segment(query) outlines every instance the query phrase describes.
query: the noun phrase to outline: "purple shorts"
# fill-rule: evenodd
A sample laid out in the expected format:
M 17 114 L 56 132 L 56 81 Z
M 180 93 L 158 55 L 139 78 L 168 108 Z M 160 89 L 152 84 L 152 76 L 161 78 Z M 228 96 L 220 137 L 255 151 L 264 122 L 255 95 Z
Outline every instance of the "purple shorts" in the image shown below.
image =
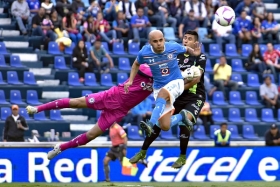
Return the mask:
M 101 110 L 101 114 L 99 119 L 98 120 L 98 125 L 103 132 L 104 132 L 112 125 L 116 122 L 120 122 L 125 115 L 130 111 L 126 109 L 121 106 L 124 106 L 122 102 L 118 97 L 117 89 L 113 88 L 109 89 L 109 90 L 97 93 L 91 94 L 85 96 L 87 107 L 94 110 Z

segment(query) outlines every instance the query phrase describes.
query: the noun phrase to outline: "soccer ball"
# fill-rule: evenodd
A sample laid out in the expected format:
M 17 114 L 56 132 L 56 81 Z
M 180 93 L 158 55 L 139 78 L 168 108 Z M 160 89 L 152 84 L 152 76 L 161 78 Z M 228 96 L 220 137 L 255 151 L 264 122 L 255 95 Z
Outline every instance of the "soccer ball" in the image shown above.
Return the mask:
M 227 6 L 220 6 L 222 7 L 218 8 L 215 14 L 215 19 L 218 24 L 222 26 L 229 26 L 233 24 L 235 20 L 235 13 L 233 9 L 231 7 Z
M 191 80 L 194 78 L 194 72 L 191 68 L 187 68 L 187 69 L 181 72 L 181 73 L 183 77 L 184 78 L 190 81 Z

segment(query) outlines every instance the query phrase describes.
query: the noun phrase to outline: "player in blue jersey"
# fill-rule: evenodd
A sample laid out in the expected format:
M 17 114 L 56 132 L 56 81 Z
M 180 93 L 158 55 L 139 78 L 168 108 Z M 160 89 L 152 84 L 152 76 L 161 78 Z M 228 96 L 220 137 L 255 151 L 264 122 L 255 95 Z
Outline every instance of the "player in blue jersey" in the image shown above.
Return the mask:
M 153 127 L 158 121 L 161 129 L 166 131 L 170 129 L 171 117 L 174 111 L 173 104 L 176 98 L 182 94 L 184 90 L 184 81 L 180 69 L 178 65 L 177 56 L 178 54 L 187 52 L 193 55 L 198 55 L 201 53 L 200 49 L 200 45 L 197 41 L 195 49 L 185 46 L 183 46 L 175 42 L 165 42 L 165 40 L 162 32 L 158 30 L 150 31 L 149 38 L 149 45 L 145 45 L 140 51 L 136 59 L 133 64 L 130 75 L 129 81 L 125 85 L 125 90 L 128 94 L 129 90 L 129 86 L 132 85 L 135 76 L 138 71 L 140 65 L 145 63 L 149 65 L 151 69 L 153 76 L 154 82 L 153 86 L 154 90 L 154 97 L 156 101 L 154 110 L 153 111 L 150 120 L 147 122 L 141 121 L 140 126 L 147 136 L 151 135 L 152 131 L 151 127 Z M 181 121 L 190 129 L 192 129 L 192 123 L 188 122 L 187 114 L 186 110 L 182 110 L 179 115 L 172 119 L 173 120 Z M 175 123 L 174 121 L 171 123 Z

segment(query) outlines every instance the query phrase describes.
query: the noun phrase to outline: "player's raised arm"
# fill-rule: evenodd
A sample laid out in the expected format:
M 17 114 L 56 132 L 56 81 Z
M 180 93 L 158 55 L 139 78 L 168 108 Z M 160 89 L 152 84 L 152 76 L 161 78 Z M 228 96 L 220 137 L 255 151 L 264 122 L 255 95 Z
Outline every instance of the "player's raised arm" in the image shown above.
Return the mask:
M 128 90 L 129 88 L 132 84 L 137 73 L 139 69 L 140 64 L 138 63 L 137 59 L 136 59 L 133 64 L 131 70 L 130 74 L 129 81 L 124 84 L 124 88 L 126 93 L 127 93 L 130 91 Z

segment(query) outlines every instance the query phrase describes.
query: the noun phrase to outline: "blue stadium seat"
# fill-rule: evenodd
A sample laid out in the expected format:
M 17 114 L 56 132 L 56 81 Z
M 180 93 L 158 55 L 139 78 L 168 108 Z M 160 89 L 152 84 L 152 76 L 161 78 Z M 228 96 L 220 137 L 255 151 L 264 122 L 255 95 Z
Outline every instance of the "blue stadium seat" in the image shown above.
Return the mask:
M 128 77 L 127 73 L 118 73 L 117 76 L 117 83 L 120 84 L 124 83 L 128 78 Z
M 204 126 L 200 126 L 196 129 L 197 130 L 193 132 L 193 136 L 195 139 L 204 140 L 208 140 L 209 139 L 208 135 L 207 137 L 205 131 Z
M 58 55 L 62 55 L 62 53 L 59 48 L 58 44 L 55 42 L 52 41 L 48 43 L 48 52 L 49 54 Z
M 219 91 L 215 91 L 213 94 L 212 101 L 213 99 L 213 104 L 218 105 L 227 105 L 226 101 L 225 103 L 225 99 L 223 93 L 224 92 Z
M 231 79 L 232 81 L 239 82 L 243 82 L 241 74 L 233 73 L 232 72 Z
M 93 73 L 85 73 L 85 81 L 84 82 L 85 86 L 99 86 L 101 85 L 97 83 L 95 74 Z
M 128 58 L 119 58 L 118 65 L 119 65 L 119 69 L 122 70 L 130 70 L 131 69 L 130 62 Z
M 231 139 L 235 140 L 239 140 L 243 138 L 239 135 L 237 126 L 235 125 L 228 125 L 228 129 L 231 133 Z
M 245 121 L 250 122 L 260 122 L 260 121 L 257 116 L 257 113 L 255 108 L 246 108 L 245 111 Z
M 243 125 L 243 136 L 245 139 L 252 140 L 258 140 L 259 138 L 260 137 L 256 136 L 253 125 L 247 124 L 245 125 Z
M 3 81 L 3 78 L 1 70 L 0 72 L 0 85 L 4 85 L 7 84 L 7 83 Z
M 163 129 L 160 133 L 160 138 L 166 140 L 176 140 L 178 139 L 174 136 L 173 136 L 171 128 L 167 131 L 163 131 Z
M 244 57 L 248 57 L 252 50 L 252 45 L 250 44 L 243 44 L 242 47 L 242 56 Z
M 261 120 L 265 122 L 272 122 L 270 123 L 276 122 L 276 121 L 273 114 L 273 110 L 269 108 L 264 108 L 266 109 L 262 109 L 261 112 Z
M 89 0 L 82 0 L 82 2 L 83 2 L 85 7 L 89 7 L 90 5 L 89 4 Z
M 6 101 L 6 99 L 5 92 L 2 90 L 0 90 L 0 104 L 8 104 L 10 103 Z
M 109 59 L 107 57 L 103 57 L 102 60 L 103 63 L 109 63 Z
M 101 115 L 101 111 L 100 110 L 96 110 L 96 119 L 99 119 Z
M 9 67 L 6 63 L 4 55 L 0 54 L 0 67 Z
M 175 33 L 174 28 L 170 27 L 164 27 L 163 30 L 164 36 L 166 40 L 175 41 L 177 41 L 178 40 L 176 36 L 175 37 Z
M 210 128 L 210 138 L 213 139 L 214 139 L 214 132 L 219 129 L 220 129 L 220 126 L 218 125 L 211 125 Z
M 12 55 L 10 58 L 10 66 L 12 67 L 21 68 L 26 66 L 22 65 L 20 58 L 18 55 Z
M 206 40 L 210 40 L 207 38 L 208 33 L 207 28 L 201 27 L 199 27 L 197 32 L 199 36 L 199 41 L 201 41 L 201 42 Z
M 93 92 L 90 90 L 82 90 L 82 96 L 85 96 L 91 94 Z
M 114 42 L 113 45 L 113 53 L 118 55 L 122 55 L 127 54 L 124 50 L 124 48 L 123 43 L 118 42 Z
M 246 104 L 251 105 L 260 105 L 262 104 L 258 101 L 257 94 L 255 91 L 247 91 L 246 94 Z
M 33 73 L 33 72 L 26 71 L 24 72 L 24 76 L 23 80 L 24 84 L 31 85 L 37 85 L 34 74 Z
M 210 72 L 214 71 L 213 70 L 210 59 L 207 59 L 206 64 L 205 71 Z
M 45 112 L 44 111 L 34 114 L 34 120 L 39 121 L 44 121 L 48 120 L 45 115 Z
M 245 121 L 241 119 L 240 110 L 239 108 L 230 108 L 228 114 L 228 118 L 230 122 L 243 122 Z
M 274 50 L 275 48 L 276 50 L 280 51 L 280 44 L 275 44 L 274 46 Z
M 68 75 L 68 85 L 73 86 L 82 86 L 84 85 L 79 82 L 79 78 L 78 73 L 74 72 L 69 72 Z
M 12 108 L 6 107 L 1 107 L 1 120 L 4 120 L 2 121 L 6 120 L 6 118 L 12 114 L 11 109 Z
M 90 50 L 92 46 L 90 42 L 85 42 L 85 46 L 87 50 L 88 55 L 90 52 Z
M 72 55 L 73 51 L 73 50 L 75 47 L 75 42 L 74 44 L 72 41 L 71 46 L 67 47 L 65 47 L 64 53 L 67 54 Z
M 263 74 L 263 78 L 267 77 L 268 75 L 271 79 L 272 83 L 275 83 L 275 79 L 273 74 Z
M 129 126 L 127 130 L 127 135 L 129 140 L 143 140 L 143 136 L 142 138 L 139 134 L 139 130 L 138 126 Z
M 209 44 L 209 52 L 210 56 L 214 56 L 219 57 L 222 55 L 221 50 L 218 44 Z
M 26 120 L 31 120 L 28 113 L 27 112 L 25 108 L 19 108 L 19 115 L 23 116 L 25 119 Z
M 225 47 L 225 52 L 226 56 L 232 57 L 235 56 L 233 57 L 240 56 L 237 52 L 236 45 L 234 44 L 226 44 Z
M 109 49 L 108 43 L 106 42 L 101 42 L 101 48 L 102 46 L 104 50 L 105 49 L 108 54 L 112 54 L 111 53 Z
M 24 84 L 18 80 L 18 75 L 16 71 L 7 71 L 7 80 L 8 84 L 19 85 Z
M 277 115 L 278 118 L 278 121 L 280 121 L 280 109 L 278 109 L 277 113 L 278 117 Z
M 132 55 L 138 55 L 138 54 L 140 50 L 140 43 L 136 42 L 129 42 L 128 45 L 128 53 Z
M 247 74 L 247 85 L 250 87 L 259 87 L 260 85 L 259 78 L 257 74 Z
M 22 101 L 21 92 L 18 90 L 10 90 L 10 100 L 11 104 L 26 104 L 26 103 Z
M 267 45 L 263 44 L 259 44 L 261 53 L 263 55 L 266 50 L 267 52 Z
M 202 53 L 206 53 L 205 48 L 203 44 L 201 44 L 201 51 Z
M 27 93 L 26 102 L 31 105 L 39 105 L 43 103 L 39 102 L 38 95 L 38 94 L 36 90 L 27 90 Z
M 223 122 L 227 121 L 224 117 L 224 116 L 223 112 L 221 108 L 213 108 L 212 110 L 213 116 L 213 120 L 216 122 Z
M 243 64 L 241 59 L 232 59 L 231 61 L 232 71 L 235 72 L 244 72 L 247 71 L 243 68 Z
M 55 56 L 54 59 L 54 68 L 57 69 L 64 70 L 68 70 L 69 69 L 66 65 L 66 64 L 65 60 L 63 56 Z
M 101 74 L 101 85 L 104 86 L 113 86 L 116 84 L 113 84 L 112 79 L 112 78 L 111 74 L 107 73 L 103 73 L 105 74 Z
M 9 54 L 7 50 L 4 42 L 0 42 L 0 54 Z
M 229 103 L 233 105 L 244 105 L 244 103 L 241 98 L 240 92 L 238 91 L 230 91 L 229 94 Z
M 64 120 L 61 116 L 61 111 L 59 110 L 50 110 L 50 119 L 55 121 L 59 121 Z

